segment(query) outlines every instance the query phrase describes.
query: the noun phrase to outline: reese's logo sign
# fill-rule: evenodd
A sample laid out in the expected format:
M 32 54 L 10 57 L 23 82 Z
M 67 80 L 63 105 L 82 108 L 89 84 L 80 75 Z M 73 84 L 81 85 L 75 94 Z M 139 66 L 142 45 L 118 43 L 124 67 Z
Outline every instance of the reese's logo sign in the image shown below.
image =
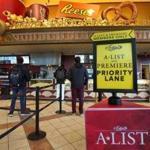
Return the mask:
M 62 17 L 77 18 L 85 18 L 87 17 L 96 18 L 99 12 L 100 5 L 99 7 L 99 5 L 89 4 L 78 3 L 74 2 L 60 1 L 59 8 L 58 7 L 57 17 Z

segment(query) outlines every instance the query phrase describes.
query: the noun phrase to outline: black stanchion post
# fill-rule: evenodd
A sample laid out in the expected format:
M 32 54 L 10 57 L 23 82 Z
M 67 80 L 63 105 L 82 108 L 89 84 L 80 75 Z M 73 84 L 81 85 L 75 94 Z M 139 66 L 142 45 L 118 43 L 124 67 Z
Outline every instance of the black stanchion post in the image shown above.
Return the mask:
M 99 103 L 102 99 L 102 92 L 98 92 L 98 101 Z
M 108 103 L 108 104 L 113 105 L 121 105 L 121 98 L 117 96 L 116 92 L 112 92 L 112 96 L 110 98 L 109 96 Z
M 44 131 L 40 131 L 39 128 L 39 87 L 36 87 L 36 111 L 35 126 L 35 132 L 32 133 L 28 135 L 28 139 L 31 140 L 38 140 L 43 138 L 47 135 L 46 134 Z
M 35 115 L 36 119 L 35 117 L 36 121 L 35 119 L 36 123 L 35 126 L 36 124 L 36 130 L 35 131 L 38 136 L 39 132 L 39 87 L 37 87 L 36 92 L 36 117 Z
M 25 108 L 27 112 L 30 112 L 30 108 L 27 108 L 27 104 L 26 106 L 27 100 L 27 96 L 25 94 Z M 27 87 L 26 89 L 26 94 L 27 92 Z M 28 82 L 28 84 L 29 84 L 29 83 Z
M 60 84 L 60 94 L 59 98 L 60 104 L 60 113 L 62 113 L 62 84 Z
M 59 114 L 64 113 L 66 112 L 63 110 L 62 109 L 62 84 L 60 82 L 59 93 L 59 110 L 55 112 L 57 113 L 61 113 Z

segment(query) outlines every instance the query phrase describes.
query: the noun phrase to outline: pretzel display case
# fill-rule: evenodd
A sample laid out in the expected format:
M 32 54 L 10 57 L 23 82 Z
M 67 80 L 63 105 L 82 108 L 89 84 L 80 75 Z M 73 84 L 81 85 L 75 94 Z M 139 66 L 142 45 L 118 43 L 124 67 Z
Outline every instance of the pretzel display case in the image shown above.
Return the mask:
M 132 101 L 148 101 L 149 99 L 149 83 L 147 79 L 144 83 L 143 83 L 142 79 L 141 81 L 138 81 L 138 92 L 136 93 L 117 93 L 117 95 L 125 100 Z M 56 81 L 53 77 L 52 79 L 32 79 L 30 83 L 30 87 L 43 86 L 52 85 L 49 87 L 45 88 L 40 91 L 40 97 L 46 99 L 52 99 L 56 98 L 56 91 L 55 87 Z M 85 90 L 84 91 L 84 99 L 87 100 L 91 100 L 93 101 L 98 100 L 98 93 L 93 91 L 93 79 L 89 79 L 88 82 L 88 84 Z M 71 84 L 69 80 L 66 80 L 65 83 L 65 100 L 70 100 L 71 98 Z M 106 98 L 110 97 L 111 95 L 111 93 L 103 93 L 103 97 Z M 35 96 L 34 92 L 28 92 L 27 95 L 29 97 L 33 97 Z
M 10 62 L 6 62 L 9 64 L 3 64 L 2 63 L 1 61 L 0 68 L 0 96 L 2 99 L 6 99 L 10 98 L 11 91 L 9 87 L 9 72 L 13 66 L 15 64 L 10 64 Z M 28 68 L 30 68 L 30 70 L 32 73 L 33 74 L 38 74 L 39 70 L 39 66 L 27 65 Z M 28 84 L 31 84 L 31 80 L 30 83 Z M 2 62 L 4 63 L 4 61 Z
M 8 72 L 4 69 L 6 68 L 1 68 L 0 71 L 0 97 L 1 99 L 5 99 L 10 98 L 10 92 L 9 85 Z
M 118 96 L 125 100 L 134 101 L 147 101 L 149 100 L 150 92 L 150 87 L 149 89 L 150 81 L 148 80 L 138 80 L 138 92 L 136 93 L 117 93 Z M 91 99 L 98 99 L 98 94 L 94 92 L 93 91 L 93 79 L 90 79 L 88 82 L 88 94 L 90 98 L 91 96 Z M 109 93 L 105 93 L 104 91 L 103 96 L 105 98 L 107 98 L 111 96 L 113 94 Z

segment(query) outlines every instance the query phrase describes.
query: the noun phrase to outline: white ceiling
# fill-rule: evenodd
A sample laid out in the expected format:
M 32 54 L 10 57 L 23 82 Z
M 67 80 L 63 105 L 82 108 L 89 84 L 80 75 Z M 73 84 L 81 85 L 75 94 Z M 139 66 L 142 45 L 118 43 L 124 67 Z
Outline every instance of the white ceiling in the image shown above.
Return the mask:
M 63 53 L 65 55 L 73 55 L 77 53 L 92 53 L 93 48 L 92 44 L 88 44 L 83 43 L 79 44 L 49 44 L 31 45 L 18 45 L 4 46 L 0 46 L 0 55 L 9 54 L 7 55 L 14 54 L 24 54 L 39 53 L 43 53 L 54 52 Z M 137 46 L 137 53 L 140 54 L 144 54 L 146 53 L 150 55 L 150 43 L 145 43 L 141 44 L 139 43 L 135 46 Z

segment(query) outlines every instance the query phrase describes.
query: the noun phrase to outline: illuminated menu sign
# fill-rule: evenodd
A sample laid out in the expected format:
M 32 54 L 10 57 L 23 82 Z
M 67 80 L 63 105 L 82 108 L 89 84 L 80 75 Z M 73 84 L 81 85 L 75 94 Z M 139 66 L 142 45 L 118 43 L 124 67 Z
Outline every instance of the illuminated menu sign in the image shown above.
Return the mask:
M 92 18 L 96 18 L 98 15 L 100 6 L 99 5 L 91 4 L 86 4 L 73 2 L 61 1 L 60 0 L 59 9 L 58 7 L 57 17 L 63 17 L 78 18 L 85 18 L 89 17 Z

